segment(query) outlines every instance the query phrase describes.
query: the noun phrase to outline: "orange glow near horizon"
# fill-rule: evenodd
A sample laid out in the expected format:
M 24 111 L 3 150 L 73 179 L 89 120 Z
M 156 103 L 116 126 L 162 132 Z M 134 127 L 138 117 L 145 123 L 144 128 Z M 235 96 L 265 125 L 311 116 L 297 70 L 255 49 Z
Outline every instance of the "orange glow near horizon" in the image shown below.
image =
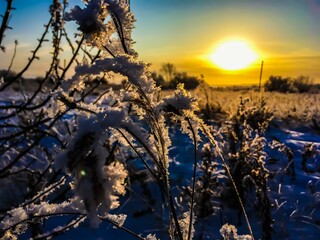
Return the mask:
M 210 61 L 215 65 L 224 70 L 234 71 L 235 70 L 239 70 L 247 68 L 254 62 L 258 59 L 258 54 L 246 41 L 242 40 L 229 40 L 223 42 L 216 47 L 212 53 L 208 56 Z

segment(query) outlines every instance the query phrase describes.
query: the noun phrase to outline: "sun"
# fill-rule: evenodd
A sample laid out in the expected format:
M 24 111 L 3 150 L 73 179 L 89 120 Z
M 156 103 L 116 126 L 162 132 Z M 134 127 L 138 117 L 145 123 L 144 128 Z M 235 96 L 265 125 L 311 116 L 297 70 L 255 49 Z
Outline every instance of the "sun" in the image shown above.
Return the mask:
M 243 69 L 247 67 L 256 60 L 257 60 L 258 56 L 256 52 L 249 46 L 249 44 L 244 41 L 240 40 L 230 40 L 223 43 L 217 46 L 217 47 L 209 57 L 211 62 L 212 62 L 219 67 L 226 70 L 238 70 Z

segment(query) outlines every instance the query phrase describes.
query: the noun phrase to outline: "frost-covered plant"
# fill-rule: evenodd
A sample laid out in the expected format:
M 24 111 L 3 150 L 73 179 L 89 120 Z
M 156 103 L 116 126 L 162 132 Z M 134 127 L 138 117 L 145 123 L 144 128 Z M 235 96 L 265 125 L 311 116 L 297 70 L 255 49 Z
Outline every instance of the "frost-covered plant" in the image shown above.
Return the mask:
M 118 196 L 125 193 L 127 171 L 124 166 L 125 162 L 121 154 L 111 150 L 117 145 L 116 129 L 120 126 L 130 128 L 132 121 L 128 115 L 130 104 L 126 93 L 122 92 L 120 97 L 112 91 L 100 93 L 96 99 L 88 95 L 101 84 L 86 85 L 83 81 L 91 78 L 91 73 L 86 72 L 90 63 L 93 69 L 98 66 L 92 74 L 112 75 L 112 71 L 122 73 L 134 81 L 143 78 L 145 65 L 134 61 L 135 55 L 131 47 L 130 33 L 132 28 L 133 17 L 124 1 L 86 1 L 84 9 L 78 6 L 66 13 L 67 0 L 62 2 L 54 0 L 50 8 L 51 17 L 37 46 L 24 69 L 8 82 L 1 84 L 1 92 L 20 82 L 22 74 L 27 71 L 34 60 L 38 59 L 37 53 L 46 40 L 47 33 L 52 27 L 52 62 L 45 76 L 32 92 L 26 92 L 22 87 L 16 97 L 18 101 L 1 107 L 1 160 L 0 177 L 14 180 L 22 172 L 30 173 L 30 187 L 21 197 L 14 206 L 5 206 L 12 209 L 1 217 L 1 236 L 18 236 L 30 227 L 31 237 L 37 238 L 54 236 L 78 225 L 78 221 L 63 225 L 44 233 L 32 227 L 36 221 L 40 227 L 45 219 L 61 215 L 73 215 L 83 220 L 88 218 L 92 226 L 97 226 L 101 220 L 106 220 L 120 228 L 123 223 L 122 219 L 119 223 L 109 214 L 110 210 L 119 206 Z M 64 27 L 66 21 L 77 20 L 80 31 L 77 42 L 70 40 Z M 72 55 L 68 63 L 62 66 L 60 61 L 61 43 L 63 39 L 67 40 Z M 75 77 L 67 79 L 67 73 L 73 64 L 77 64 Z M 100 48 L 91 52 L 84 48 L 88 45 Z M 77 57 L 80 51 L 84 51 L 86 57 L 81 60 Z M 103 69 L 97 59 L 113 59 L 105 60 Z M 122 151 L 126 151 L 130 147 L 125 143 Z M 151 86 L 149 82 L 141 86 Z M 136 91 L 131 91 L 133 95 L 137 96 Z
M 294 180 L 296 175 L 295 169 L 294 156 L 294 154 L 291 148 L 290 148 L 283 143 L 280 142 L 276 140 L 274 140 L 268 145 L 273 149 L 277 149 L 278 151 L 286 156 L 288 160 L 288 163 L 284 170 L 285 170 L 285 172 L 293 177 Z
M 215 214 L 218 207 L 217 205 L 217 201 L 220 196 L 219 192 L 220 193 L 222 189 L 221 181 L 227 177 L 224 171 L 220 165 L 220 171 L 218 168 L 218 164 L 217 160 L 219 159 L 211 144 L 205 143 L 201 150 L 201 159 L 199 159 L 198 168 L 198 176 L 196 181 L 195 194 L 195 213 L 198 218 L 205 218 L 212 214 Z M 182 195 L 184 199 L 189 199 L 192 191 L 190 187 L 188 187 L 183 191 Z
M 320 154 L 319 153 L 319 152 L 316 145 L 313 143 L 309 144 L 307 144 L 305 145 L 302 153 L 301 152 L 302 160 L 302 166 L 304 171 L 308 172 L 312 172 L 312 171 L 308 169 L 307 164 L 308 159 L 312 160 L 313 159 Z M 316 170 L 319 171 L 320 167 L 318 165 Z
M 195 216 L 193 215 L 191 219 L 190 214 L 189 212 L 185 212 L 185 214 L 184 212 L 179 220 L 179 223 L 181 227 L 183 239 L 193 239 L 195 231 L 194 226 L 195 220 Z M 191 220 L 191 232 L 189 228 L 190 223 Z M 189 235 L 190 232 L 190 237 Z
M 40 177 L 35 180 L 40 185 L 39 189 L 32 189 L 21 202 L 20 206 L 7 213 L 1 223 L 3 234 L 22 234 L 25 228 L 19 228 L 20 220 L 24 224 L 34 221 L 36 212 L 27 210 L 34 204 L 41 206 L 44 200 L 54 204 L 65 204 L 72 201 L 73 211 L 64 214 L 77 214 L 90 220 L 92 226 L 98 226 L 100 220 L 108 220 L 118 227 L 121 226 L 109 218 L 109 211 L 118 206 L 118 194 L 124 194 L 127 172 L 124 167 L 125 159 L 121 158 L 126 154 L 118 154 L 112 150 L 118 144 L 117 150 L 123 153 L 131 149 L 144 164 L 165 194 L 169 208 L 170 219 L 175 229 L 171 238 L 183 239 L 171 192 L 168 168 L 169 164 L 168 152 L 171 143 L 163 114 L 169 105 L 175 107 L 182 117 L 192 110 L 194 101 L 181 86 L 175 97 L 169 98 L 162 102 L 155 102 L 154 95 L 159 91 L 147 70 L 147 65 L 137 61 L 136 54 L 132 48 L 131 32 L 134 20 L 126 1 L 93 0 L 86 1 L 83 8 L 77 6 L 65 14 L 66 2 L 54 1 L 50 8 L 51 18 L 42 37 L 39 41 L 39 49 L 51 25 L 53 29 L 53 61 L 47 75 L 30 98 L 22 91 L 27 103 L 14 105 L 2 108 L 5 115 L 1 119 L 5 124 L 1 131 L 5 134 L 2 140 L 6 159 L 0 172 L 4 176 L 11 175 L 18 162 L 26 171 L 34 168 L 29 162 L 30 151 L 43 152 L 41 141 L 53 136 L 54 144 L 45 149 L 44 164 L 46 168 L 38 170 Z M 111 91 L 100 93 L 95 100 L 90 95 L 100 84 L 86 85 L 87 80 L 114 76 L 119 74 L 127 80 L 126 89 L 116 92 Z M 73 55 L 66 67 L 60 67 L 59 48 L 63 36 L 67 39 Z M 76 22 L 79 26 L 77 48 L 67 36 L 62 19 Z M 71 79 L 66 78 L 67 72 L 72 64 L 76 64 L 75 73 Z M 20 209 L 27 212 L 24 219 L 15 220 L 15 216 Z M 54 84 L 46 92 L 41 92 L 43 85 L 50 80 Z M 3 90 L 12 84 L 28 69 L 29 65 L 16 78 L 3 86 Z M 36 216 L 37 220 L 62 214 L 58 211 L 54 211 L 48 216 Z M 86 57 L 80 61 L 76 55 L 83 50 Z M 11 125 L 12 120 L 17 123 L 17 130 Z M 39 232 L 34 232 L 32 237 L 40 237 Z M 92 46 L 92 51 L 85 50 L 85 46 Z M 21 140 L 26 141 L 25 145 L 17 144 Z M 30 63 L 36 58 L 36 49 Z M 55 203 L 59 198 L 63 199 L 62 203 Z M 190 132 L 184 124 L 184 132 Z M 52 235 L 64 230 L 52 231 Z M 67 135 L 60 134 L 63 130 Z M 70 227 L 60 227 L 65 230 Z M 24 139 L 25 133 L 29 137 Z M 63 189 L 62 194 L 58 189 Z M 189 238 L 191 234 L 188 228 Z
M 250 240 L 253 238 L 249 235 L 238 235 L 236 227 L 232 225 L 226 224 L 222 226 L 220 230 L 220 233 L 224 240 Z
M 74 180 L 72 188 L 84 203 L 84 207 L 92 226 L 98 226 L 99 221 L 98 214 L 105 215 L 112 209 L 119 206 L 117 194 L 125 194 L 125 180 L 127 176 L 127 172 L 124 167 L 123 164 L 115 161 L 109 164 L 105 162 L 110 153 L 104 145 L 108 142 L 103 132 L 106 128 L 119 126 L 123 117 L 123 113 L 119 111 L 112 111 L 104 115 L 102 119 L 95 117 L 79 119 L 78 124 L 78 129 L 75 133 L 75 136 L 71 139 L 68 147 L 62 155 L 58 157 L 55 163 L 60 169 L 67 169 L 69 173 Z M 112 120 L 116 116 L 119 122 Z M 107 119 L 112 117 L 111 121 Z
M 259 103 L 254 102 L 248 98 L 244 98 L 240 97 L 240 102 L 235 113 L 231 113 L 231 119 L 229 119 L 233 122 L 234 126 L 234 130 L 236 134 L 240 134 L 241 128 L 241 126 L 249 125 L 252 129 L 258 130 L 263 132 L 264 131 L 268 128 L 270 122 L 273 118 L 273 114 L 267 106 L 265 100 L 264 101 L 263 97 Z
M 255 107 L 249 106 L 250 100 L 241 100 L 238 109 L 235 115 L 231 116 L 230 120 L 225 131 L 227 144 L 226 148 L 228 153 L 226 156 L 229 162 L 230 170 L 232 175 L 240 197 L 245 204 L 253 190 L 256 197 L 253 198 L 253 206 L 259 206 L 258 208 L 262 217 L 262 222 L 263 238 L 267 239 L 271 239 L 271 226 L 272 222 L 271 213 L 271 204 L 268 195 L 268 189 L 267 185 L 269 174 L 269 172 L 265 166 L 266 154 L 264 148 L 266 144 L 266 140 L 263 135 L 271 118 L 268 114 L 264 115 L 265 111 L 263 105 L 259 110 Z M 228 195 L 233 192 L 225 192 Z
M 133 27 L 134 18 L 126 0 L 86 0 L 83 7 L 77 6 L 67 12 L 67 1 L 53 0 L 50 10 L 51 17 L 48 22 L 36 48 L 25 67 L 14 77 L 0 86 L 1 92 L 13 86 L 18 86 L 17 99 L 1 107 L 0 148 L 1 152 L 0 179 L 13 179 L 18 173 L 25 172 L 30 173 L 29 189 L 14 206 L 8 206 L 0 221 L 2 237 L 18 238 L 22 233 L 33 239 L 50 238 L 76 227 L 83 221 L 88 220 L 93 227 L 98 227 L 100 221 L 106 221 L 139 239 L 143 238 L 125 228 L 125 213 L 113 214 L 112 210 L 119 207 L 119 196 L 125 195 L 128 173 L 126 162 L 129 150 L 135 157 L 136 161 L 141 161 L 165 197 L 170 239 L 191 240 L 195 232 L 195 213 L 198 160 L 198 152 L 201 141 L 208 140 L 220 158 L 224 157 L 211 129 L 195 113 L 198 108 L 196 99 L 179 84 L 175 92 L 161 100 L 157 99 L 159 91 L 148 70 L 148 65 L 137 60 L 137 54 L 132 47 L 131 31 Z M 181 131 L 190 137 L 194 148 L 193 175 L 191 183 L 189 208 L 179 211 L 174 200 L 169 172 L 171 139 L 169 133 L 169 127 L 172 122 L 177 124 Z M 39 59 L 39 50 L 46 41 L 50 27 L 52 31 L 52 59 L 45 75 L 29 93 L 23 89 L 21 77 L 35 60 Z M 125 79 L 124 89 L 117 91 L 110 89 L 103 91 L 96 91 L 104 79 L 117 78 Z M 71 220 L 51 229 L 44 224 L 50 218 L 61 216 L 69 216 Z M 71 56 L 64 64 L 60 63 L 62 41 L 67 41 L 70 48 Z M 65 28 L 68 21 L 75 21 L 79 29 L 74 40 L 70 39 Z M 203 162 L 201 169 L 215 164 Z M 75 72 L 69 79 L 70 69 L 74 67 Z M 145 239 L 156 239 L 155 235 L 148 235 Z M 256 168 L 263 167 L 259 161 Z M 206 169 L 206 174 L 212 174 Z

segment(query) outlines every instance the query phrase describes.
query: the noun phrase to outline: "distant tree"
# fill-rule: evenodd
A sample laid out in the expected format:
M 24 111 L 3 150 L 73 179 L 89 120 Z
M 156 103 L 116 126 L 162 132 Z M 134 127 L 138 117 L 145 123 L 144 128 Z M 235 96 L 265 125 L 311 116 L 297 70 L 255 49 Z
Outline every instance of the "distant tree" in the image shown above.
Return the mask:
M 296 78 L 285 77 L 285 78 L 281 76 L 275 76 L 271 75 L 267 81 L 264 86 L 266 91 L 275 91 L 284 93 L 288 92 L 292 93 L 297 92 L 299 93 L 310 92 L 312 88 L 316 87 L 315 86 L 312 80 L 309 76 L 302 76 L 302 75 Z
M 301 75 L 294 79 L 293 78 L 292 84 L 292 88 L 298 92 L 301 93 L 305 92 L 309 92 L 311 88 L 312 88 L 314 84 L 312 80 L 309 76 L 305 76 Z
M 190 90 L 194 89 L 199 85 L 202 80 L 203 82 L 203 75 L 199 78 L 195 76 L 190 76 L 185 72 L 178 72 L 173 64 L 169 63 L 163 63 L 160 72 L 164 73 L 165 77 L 164 78 L 161 74 L 153 73 L 152 74 L 153 79 L 155 79 L 157 86 L 161 86 L 163 90 L 164 89 L 176 89 L 179 83 L 183 83 L 185 89 Z
M 3 78 L 4 82 L 9 81 L 14 78 L 17 74 L 14 72 L 10 70 L 9 71 L 4 69 L 0 70 L 0 79 Z
M 160 71 L 164 73 L 167 81 L 171 81 L 176 72 L 176 67 L 171 63 L 165 63 L 163 64 L 162 65 Z
M 264 86 L 266 91 L 274 91 L 281 92 L 286 93 L 284 92 L 289 92 L 290 88 L 290 81 L 291 81 L 289 77 L 284 78 L 280 76 L 275 76 L 271 75 L 267 81 Z
M 202 80 L 195 76 L 188 76 L 186 72 L 177 72 L 174 77 L 169 83 L 169 88 L 174 89 L 176 88 L 179 83 L 183 83 L 185 89 L 190 90 L 194 89 L 199 85 Z
M 158 72 L 153 72 L 152 71 L 151 76 L 155 81 L 157 87 L 158 86 L 165 87 L 167 84 L 163 76 L 163 75 L 156 73 Z

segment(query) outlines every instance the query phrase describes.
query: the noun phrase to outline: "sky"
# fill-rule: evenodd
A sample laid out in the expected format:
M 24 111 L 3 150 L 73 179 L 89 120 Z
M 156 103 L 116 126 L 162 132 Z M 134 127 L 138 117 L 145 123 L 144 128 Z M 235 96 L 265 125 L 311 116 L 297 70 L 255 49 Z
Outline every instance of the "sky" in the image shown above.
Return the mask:
M 136 43 L 135 48 L 139 55 L 139 59 L 151 64 L 151 71 L 159 71 L 162 63 L 173 63 L 179 72 L 186 72 L 190 75 L 198 76 L 203 75 L 205 80 L 211 85 L 239 85 L 258 84 L 261 62 L 264 61 L 263 76 L 264 82 L 271 75 L 278 75 L 295 77 L 301 75 L 309 76 L 320 84 L 320 0 L 196 0 L 131 0 L 131 10 L 137 19 L 132 36 Z M 21 69 L 23 63 L 28 57 L 43 29 L 43 25 L 49 18 L 48 8 L 50 0 L 35 1 L 15 0 L 13 5 L 18 9 L 13 14 L 10 25 L 14 30 L 7 31 L 5 45 L 7 49 L 6 54 L 0 53 L 0 68 L 6 68 L 12 53 L 14 39 L 19 40 L 18 56 L 13 69 Z M 258 55 L 258 59 L 243 70 L 230 71 L 224 70 L 209 61 L 208 57 L 218 45 L 230 39 L 241 39 L 247 42 Z M 50 49 L 48 48 L 42 53 L 41 60 L 28 73 L 35 76 L 42 70 L 49 57 L 47 53 Z M 0 0 L 0 10 L 3 14 L 5 0 Z M 69 2 L 71 6 L 81 1 L 73 0 Z

